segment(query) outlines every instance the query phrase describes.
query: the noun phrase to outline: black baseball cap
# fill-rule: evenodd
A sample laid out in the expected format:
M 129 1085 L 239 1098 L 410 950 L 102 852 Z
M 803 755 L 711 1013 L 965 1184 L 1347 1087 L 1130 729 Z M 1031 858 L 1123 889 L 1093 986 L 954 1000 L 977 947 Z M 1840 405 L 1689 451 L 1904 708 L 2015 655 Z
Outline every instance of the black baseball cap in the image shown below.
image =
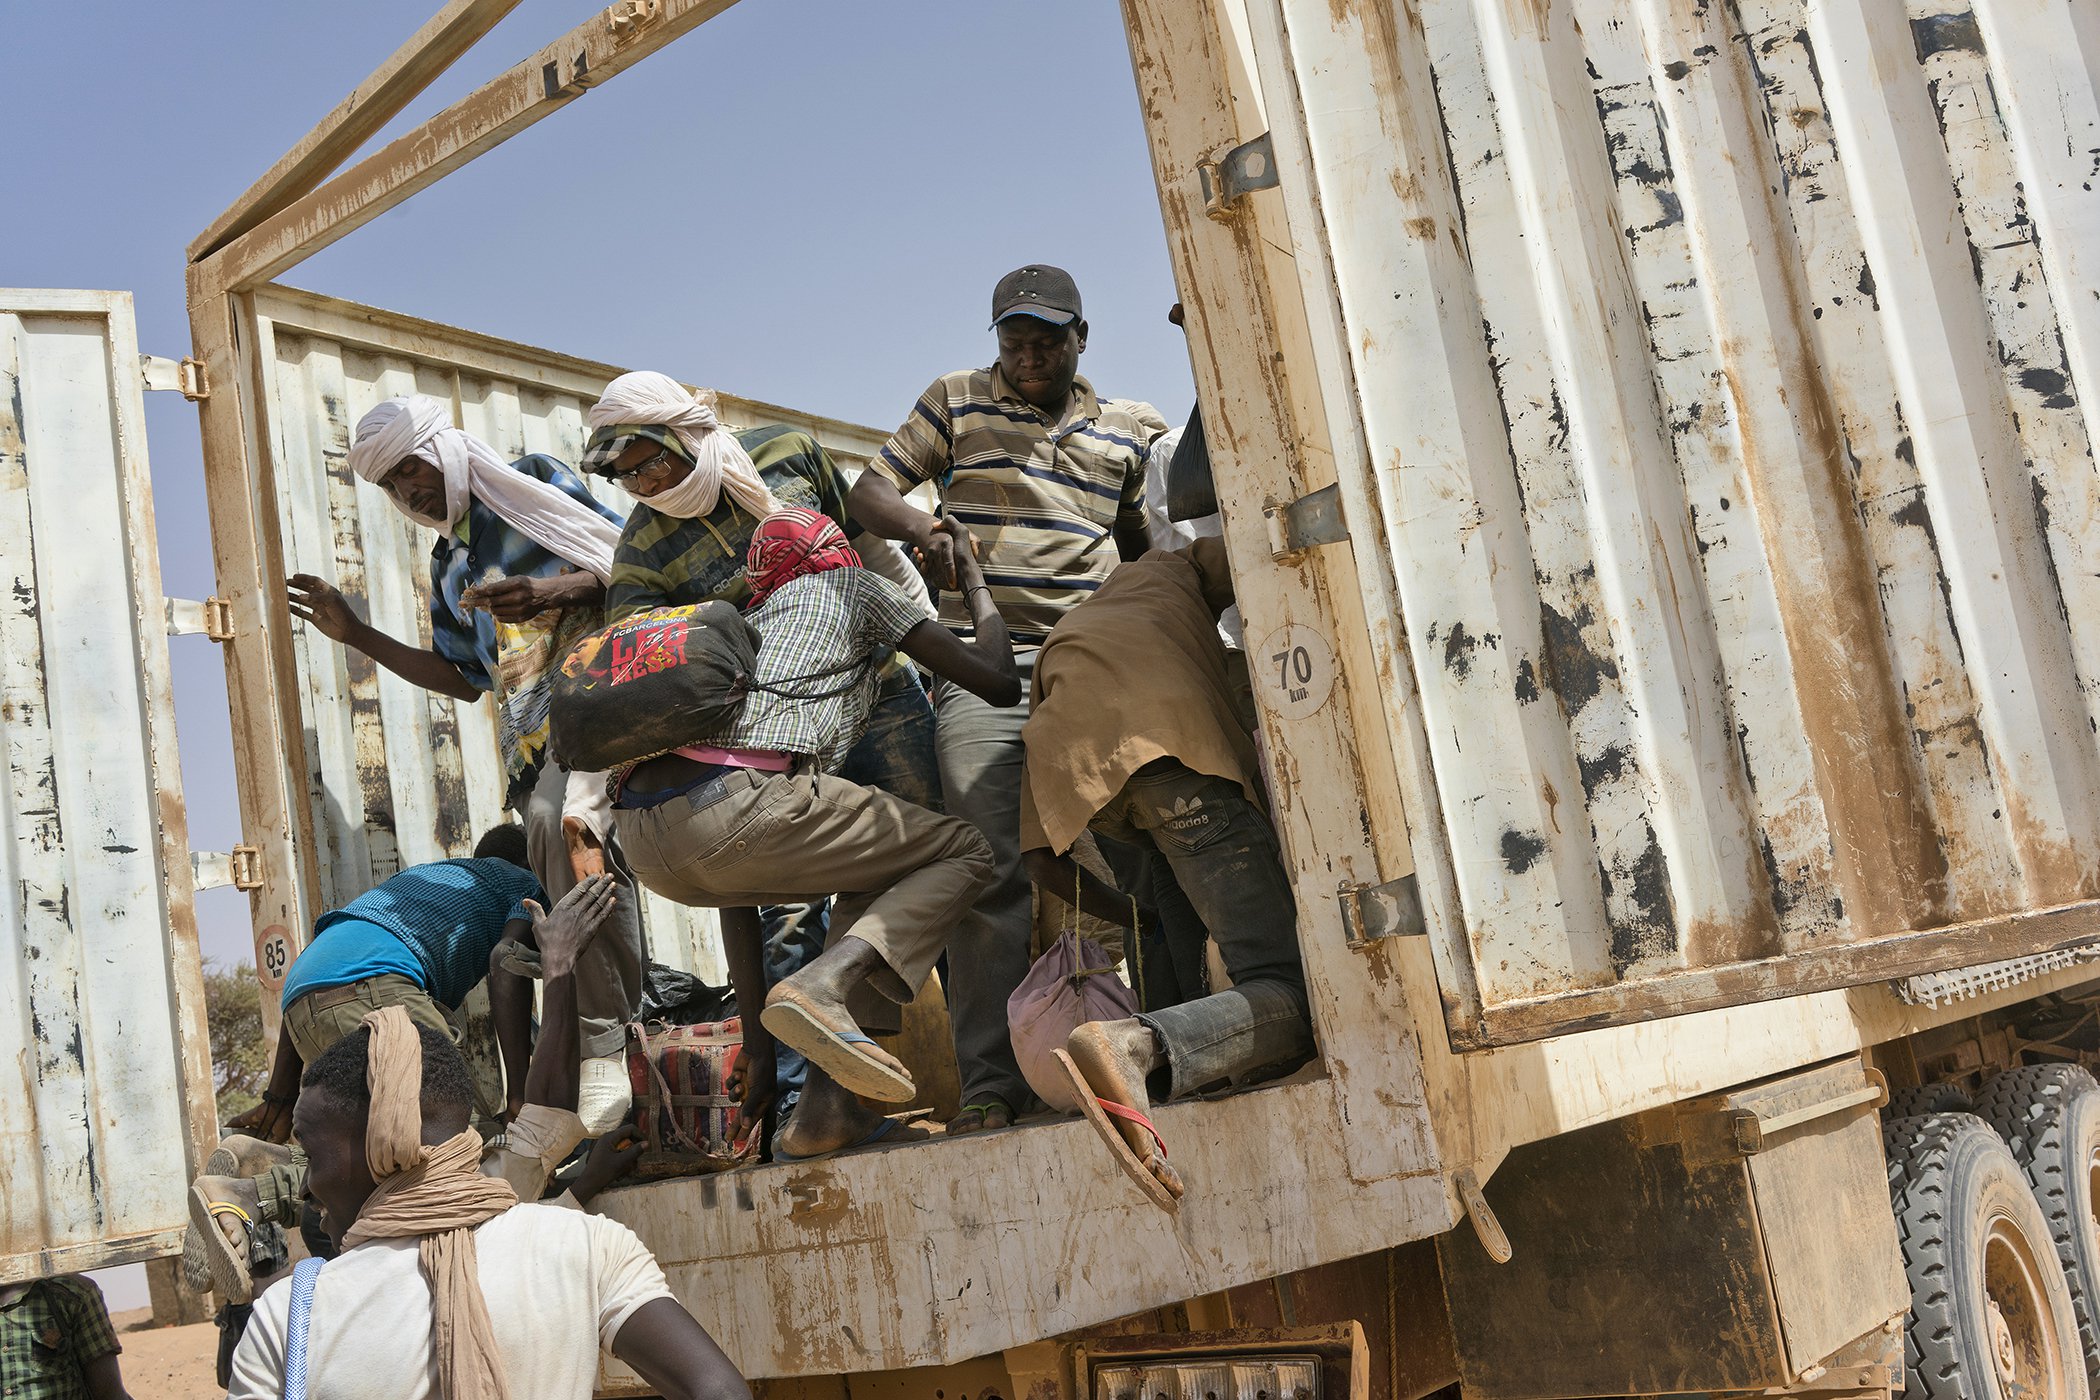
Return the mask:
M 1043 265 L 1028 265 L 1008 274 L 999 281 L 993 295 L 992 322 L 994 326 L 1014 315 L 1030 315 L 1054 325 L 1067 325 L 1080 318 L 1082 312 L 1080 293 L 1070 274 L 1059 268 Z

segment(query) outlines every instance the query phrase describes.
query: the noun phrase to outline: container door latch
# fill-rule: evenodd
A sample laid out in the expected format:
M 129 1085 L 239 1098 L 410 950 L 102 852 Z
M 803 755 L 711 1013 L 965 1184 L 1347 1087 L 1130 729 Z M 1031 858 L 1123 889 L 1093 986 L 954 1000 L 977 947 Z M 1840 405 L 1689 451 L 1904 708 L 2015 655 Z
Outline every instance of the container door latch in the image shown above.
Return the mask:
M 1201 182 L 1205 213 L 1214 218 L 1222 217 L 1247 194 L 1276 187 L 1281 183 L 1270 134 L 1266 133 L 1245 143 L 1221 150 L 1199 163 L 1196 169 Z

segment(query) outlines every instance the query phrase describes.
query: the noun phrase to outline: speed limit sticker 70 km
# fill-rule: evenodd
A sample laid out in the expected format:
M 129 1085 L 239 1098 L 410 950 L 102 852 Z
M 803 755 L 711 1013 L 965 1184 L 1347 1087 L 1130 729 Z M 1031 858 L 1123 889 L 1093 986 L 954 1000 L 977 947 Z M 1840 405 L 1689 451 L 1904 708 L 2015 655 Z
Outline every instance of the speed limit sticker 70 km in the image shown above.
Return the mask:
M 1315 713 L 1326 703 L 1332 691 L 1336 662 L 1331 645 L 1319 631 L 1295 622 L 1277 630 L 1249 653 L 1248 661 L 1270 708 L 1286 719 L 1300 719 Z

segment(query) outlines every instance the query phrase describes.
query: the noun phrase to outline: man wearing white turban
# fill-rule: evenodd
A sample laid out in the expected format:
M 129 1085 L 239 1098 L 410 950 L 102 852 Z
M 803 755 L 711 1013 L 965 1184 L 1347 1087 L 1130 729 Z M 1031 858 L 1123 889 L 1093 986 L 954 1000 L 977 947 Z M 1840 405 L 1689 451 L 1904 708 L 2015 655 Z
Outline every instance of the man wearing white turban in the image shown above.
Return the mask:
M 358 420 L 350 445 L 349 466 L 411 519 L 438 532 L 431 556 L 431 648 L 421 648 L 389 636 L 358 618 L 337 588 L 312 574 L 288 580 L 292 614 L 420 687 L 469 702 L 493 690 L 508 781 L 507 804 L 525 816 L 532 869 L 555 902 L 577 882 L 572 843 L 592 868 L 612 836 L 602 775 L 568 774 L 548 754 L 549 673 L 572 639 L 600 625 L 622 518 L 592 497 L 581 478 L 558 460 L 540 453 L 509 461 L 486 442 L 454 426 L 449 406 L 425 395 L 384 400 Z M 636 894 L 622 876 L 627 891 L 576 971 L 584 1068 L 580 1113 L 594 1135 L 618 1123 L 630 1101 L 625 1056 L 626 1025 L 639 1010 L 644 959 Z
M 616 621 L 648 609 L 723 599 L 743 608 L 751 593 L 744 566 L 754 531 L 765 515 L 786 505 L 826 515 L 842 529 L 869 568 L 901 586 L 928 618 L 933 609 L 919 574 L 889 542 L 863 532 L 844 508 L 848 482 L 822 446 L 806 433 L 778 425 L 736 432 L 719 424 L 712 394 L 696 394 L 662 373 L 642 371 L 614 379 L 587 417 L 592 431 L 582 468 L 613 480 L 637 497 L 615 555 L 606 613 Z M 782 1125 L 773 1138 L 778 1150 L 805 1157 L 852 1145 L 885 1129 L 885 1120 L 785 1047 L 776 1047 L 754 1017 L 746 1017 L 742 1102 L 749 1117 L 772 1109 Z M 837 776 L 938 812 L 943 810 L 931 706 L 910 662 L 899 656 L 884 674 L 864 735 L 850 751 Z M 760 976 L 774 986 L 815 960 L 827 941 L 828 907 L 822 903 L 722 911 L 726 955 L 763 959 L 763 969 L 739 968 L 740 980 Z M 867 1028 L 888 1033 L 898 1008 L 888 1002 L 872 1010 Z

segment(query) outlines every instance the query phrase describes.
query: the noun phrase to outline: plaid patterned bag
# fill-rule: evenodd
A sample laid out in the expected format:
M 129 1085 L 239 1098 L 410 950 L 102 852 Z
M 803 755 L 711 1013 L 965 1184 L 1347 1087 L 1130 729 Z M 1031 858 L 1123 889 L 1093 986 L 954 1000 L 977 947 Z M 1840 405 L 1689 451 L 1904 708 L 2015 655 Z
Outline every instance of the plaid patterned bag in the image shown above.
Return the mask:
M 639 1127 L 646 1145 L 636 1171 L 641 1178 L 690 1175 L 725 1170 L 752 1159 L 759 1145 L 758 1124 L 746 1129 L 736 1100 L 728 1093 L 728 1083 L 743 1048 L 740 1019 L 689 1025 L 629 1023 L 629 1068 Z

